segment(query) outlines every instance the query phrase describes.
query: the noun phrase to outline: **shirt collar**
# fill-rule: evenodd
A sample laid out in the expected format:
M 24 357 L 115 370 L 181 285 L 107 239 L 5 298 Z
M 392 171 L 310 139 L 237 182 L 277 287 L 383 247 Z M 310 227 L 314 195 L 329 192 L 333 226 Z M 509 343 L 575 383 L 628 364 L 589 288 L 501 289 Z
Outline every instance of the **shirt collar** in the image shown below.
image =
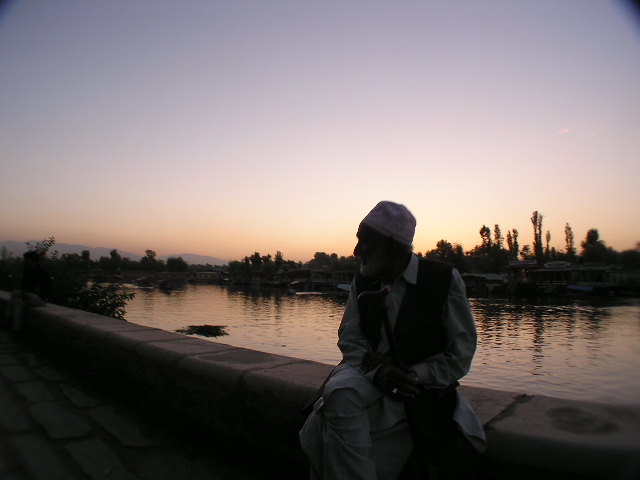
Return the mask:
M 417 256 L 412 253 L 410 260 L 407 266 L 401 276 L 409 283 L 413 285 L 417 284 L 418 265 L 419 261 Z

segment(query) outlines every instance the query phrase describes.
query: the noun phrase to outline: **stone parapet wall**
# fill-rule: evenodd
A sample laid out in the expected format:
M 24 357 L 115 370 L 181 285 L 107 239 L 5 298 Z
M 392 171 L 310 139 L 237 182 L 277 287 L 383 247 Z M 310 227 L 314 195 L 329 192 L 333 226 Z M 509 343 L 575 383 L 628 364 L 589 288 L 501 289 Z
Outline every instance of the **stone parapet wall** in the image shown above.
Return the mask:
M 128 388 L 136 389 L 148 400 L 160 403 L 175 413 L 208 429 L 215 435 L 255 448 L 302 472 L 307 466 L 299 447 L 297 434 L 304 421 L 301 411 L 333 367 L 325 364 L 235 347 L 220 343 L 185 336 L 51 304 L 25 310 L 23 331 L 43 348 L 64 349 L 89 372 L 114 378 Z M 453 455 L 456 461 L 468 462 L 475 470 L 485 472 L 477 478 L 535 478 L 543 473 L 546 478 L 635 478 L 640 464 L 640 406 L 612 406 L 462 386 L 463 390 L 485 426 L 489 443 L 488 453 L 480 457 L 461 451 Z M 10 294 L 0 291 L 0 310 L 6 326 L 10 319 Z

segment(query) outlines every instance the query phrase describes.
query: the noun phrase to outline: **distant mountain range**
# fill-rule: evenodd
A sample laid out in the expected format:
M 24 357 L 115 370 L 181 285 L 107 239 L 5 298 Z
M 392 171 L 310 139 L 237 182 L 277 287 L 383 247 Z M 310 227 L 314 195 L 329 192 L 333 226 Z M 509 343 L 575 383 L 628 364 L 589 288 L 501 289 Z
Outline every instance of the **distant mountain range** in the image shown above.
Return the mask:
M 158 257 L 160 259 L 165 260 L 171 257 L 174 258 L 180 257 L 188 263 L 191 264 L 199 264 L 204 265 L 209 264 L 214 266 L 217 265 L 224 265 L 228 264 L 228 260 L 220 259 L 216 257 L 187 253 L 183 253 L 177 254 L 166 255 Z
M 82 245 L 55 243 L 52 248 L 53 251 L 57 251 L 61 254 L 68 253 L 75 253 L 80 254 L 84 250 L 89 250 L 91 259 L 97 260 L 102 256 L 110 257 L 110 253 L 113 248 L 99 247 L 90 247 Z M 224 260 L 216 257 L 185 253 L 174 254 L 159 256 L 157 258 L 163 260 L 173 257 L 173 258 L 182 257 L 188 264 L 198 264 L 223 265 L 228 264 L 228 260 Z M 12 256 L 20 256 L 28 249 L 26 242 L 8 241 L 0 241 L 0 250 L 6 248 L 6 253 Z M 129 252 L 118 250 L 119 254 L 132 260 L 140 260 L 141 255 Z M 30 243 L 36 243 L 35 240 Z

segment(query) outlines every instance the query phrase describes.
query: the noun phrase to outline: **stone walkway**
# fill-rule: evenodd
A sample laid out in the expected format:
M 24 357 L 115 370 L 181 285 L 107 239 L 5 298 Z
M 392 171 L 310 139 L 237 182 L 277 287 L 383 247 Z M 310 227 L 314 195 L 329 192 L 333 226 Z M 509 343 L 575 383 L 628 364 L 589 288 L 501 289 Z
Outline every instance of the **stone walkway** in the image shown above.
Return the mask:
M 258 467 L 249 452 L 217 443 L 210 433 L 185 424 L 169 412 L 158 412 L 139 402 L 131 392 L 120 392 L 112 385 L 107 387 L 97 379 L 90 381 L 65 362 L 63 354 L 59 358 L 43 355 L 21 338 L 5 330 L 0 330 L 0 478 L 4 480 L 61 480 L 92 479 L 127 480 L 218 480 L 222 479 L 247 480 L 285 478 L 282 474 Z

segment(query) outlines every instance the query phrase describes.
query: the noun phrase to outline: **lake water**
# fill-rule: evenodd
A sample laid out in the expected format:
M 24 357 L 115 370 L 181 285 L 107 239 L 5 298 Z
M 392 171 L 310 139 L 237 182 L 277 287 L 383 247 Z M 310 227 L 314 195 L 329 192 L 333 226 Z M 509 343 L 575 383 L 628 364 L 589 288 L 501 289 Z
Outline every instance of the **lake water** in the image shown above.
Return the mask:
M 461 384 L 563 398 L 587 400 L 619 404 L 640 404 L 640 299 L 551 299 L 514 301 L 505 299 L 471 298 L 470 303 L 475 317 L 478 333 L 478 347 L 471 371 Z M 337 331 L 347 298 L 312 295 L 291 295 L 278 291 L 242 289 L 209 285 L 189 285 L 182 289 L 166 294 L 156 290 L 135 290 L 136 297 L 128 304 L 126 318 L 130 322 L 171 331 L 193 325 L 223 325 L 228 335 L 207 340 L 336 365 L 341 357 L 337 345 Z

